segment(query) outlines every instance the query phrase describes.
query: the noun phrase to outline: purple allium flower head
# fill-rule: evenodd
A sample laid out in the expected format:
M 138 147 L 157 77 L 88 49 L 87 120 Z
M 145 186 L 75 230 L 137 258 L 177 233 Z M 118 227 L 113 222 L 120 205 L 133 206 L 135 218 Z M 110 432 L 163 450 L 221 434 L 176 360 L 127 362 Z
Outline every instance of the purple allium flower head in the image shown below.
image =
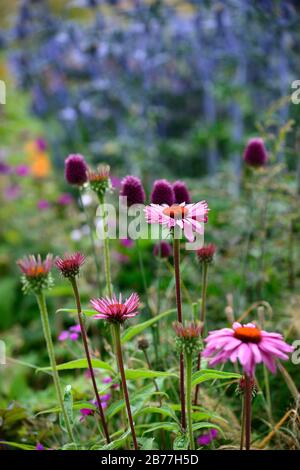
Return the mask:
M 29 175 L 30 171 L 29 167 L 28 166 L 24 164 L 21 164 L 15 167 L 15 172 L 17 176 L 24 177 Z
M 127 198 L 127 206 L 129 207 L 135 204 L 144 204 L 146 198 L 144 189 L 141 180 L 137 177 L 129 175 L 122 179 L 120 195 Z
M 87 172 L 88 168 L 85 160 L 83 156 L 79 154 L 71 154 L 66 158 L 65 163 L 65 177 L 68 183 L 74 185 L 82 186 L 87 180 Z
M 42 199 L 40 200 L 39 200 L 37 204 L 37 208 L 40 210 L 46 210 L 50 208 L 51 207 L 49 201 L 45 200 L 46 199 Z
M 64 193 L 60 195 L 57 201 L 58 204 L 62 206 L 66 206 L 72 203 L 73 199 L 72 195 L 68 193 Z
M 250 166 L 256 167 L 260 167 L 266 165 L 268 159 L 268 155 L 265 147 L 263 139 L 259 138 L 254 138 L 249 140 L 245 149 L 244 154 L 244 161 Z
M 176 181 L 173 185 L 173 189 L 175 197 L 175 203 L 180 204 L 184 202 L 187 204 L 191 203 L 191 198 L 189 192 L 185 183 L 181 181 Z
M 154 256 L 162 258 L 169 258 L 172 254 L 172 248 L 170 244 L 169 243 L 165 241 L 161 241 L 161 242 L 154 245 L 153 252 Z
M 173 188 L 171 184 L 165 179 L 160 179 L 162 180 L 157 180 L 154 182 L 152 191 L 151 196 L 151 203 L 160 205 L 165 204 L 171 206 L 173 205 L 175 201 L 175 197 Z

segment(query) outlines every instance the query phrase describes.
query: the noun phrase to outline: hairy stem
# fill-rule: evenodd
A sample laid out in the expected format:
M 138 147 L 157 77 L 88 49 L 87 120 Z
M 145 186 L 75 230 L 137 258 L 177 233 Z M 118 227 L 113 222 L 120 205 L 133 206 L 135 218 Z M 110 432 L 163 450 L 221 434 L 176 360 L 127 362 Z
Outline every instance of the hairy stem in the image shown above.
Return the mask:
M 91 246 L 97 275 L 98 283 L 99 294 L 101 295 L 101 278 L 100 271 L 101 273 L 100 266 L 98 260 L 96 246 L 94 235 L 94 227 L 92 222 L 83 203 L 82 197 L 81 190 L 79 190 L 79 199 L 81 207 L 86 219 L 86 222 L 89 228 L 89 233 Z
M 138 446 L 136 436 L 132 415 L 131 410 L 128 391 L 126 380 L 123 360 L 121 344 L 120 333 L 120 323 L 113 323 L 113 329 L 115 341 L 117 360 L 122 383 L 122 389 L 126 406 L 128 419 L 131 431 L 134 447 L 135 450 L 138 450 Z
M 177 318 L 178 322 L 182 323 L 182 313 L 181 292 L 180 269 L 180 240 L 174 236 L 173 241 L 174 270 L 175 274 L 176 295 L 177 313 Z M 181 421 L 182 429 L 185 430 L 186 428 L 186 421 L 185 398 L 184 373 L 184 361 L 183 352 L 180 355 L 180 389 L 181 411 Z
M 186 352 L 185 356 L 186 362 L 186 399 L 187 417 L 187 421 L 189 438 L 190 446 L 190 450 L 194 450 L 195 449 L 195 445 L 194 441 L 192 423 L 192 354 L 187 354 Z
M 251 434 L 251 414 L 252 390 L 251 377 L 247 375 L 245 375 L 245 444 L 246 450 L 250 450 Z
M 203 336 L 205 328 L 206 308 L 207 283 L 208 277 L 208 264 L 203 262 L 202 267 L 202 285 L 201 304 L 200 317 L 200 321 L 202 324 L 201 334 Z M 195 391 L 194 404 L 197 405 L 198 401 L 199 392 L 200 386 L 201 385 L 197 383 Z M 198 372 L 201 368 L 201 350 L 198 354 L 197 365 L 197 370 Z
M 37 295 L 37 300 L 41 316 L 42 325 L 51 367 L 53 380 L 59 405 L 60 406 L 67 432 L 71 441 L 75 443 L 72 427 L 67 413 L 64 405 L 63 396 L 60 385 L 59 377 L 56 364 L 55 356 L 50 327 L 48 314 L 47 307 L 44 294 L 42 292 Z
M 70 279 L 73 288 L 77 309 L 80 328 L 84 347 L 89 369 L 90 374 L 93 386 L 99 412 L 102 424 L 103 431 L 106 439 L 107 443 L 110 443 L 110 439 L 102 405 L 99 394 L 96 382 L 93 368 L 89 349 L 87 335 L 83 319 L 81 304 L 80 297 L 76 280 L 76 277 Z
M 105 275 L 106 283 L 106 289 L 107 295 L 111 298 L 112 298 L 112 291 L 111 277 L 110 258 L 110 254 L 109 239 L 107 231 L 107 220 L 105 211 L 104 206 L 104 199 L 99 199 L 101 214 L 103 222 L 103 240 L 104 262 Z

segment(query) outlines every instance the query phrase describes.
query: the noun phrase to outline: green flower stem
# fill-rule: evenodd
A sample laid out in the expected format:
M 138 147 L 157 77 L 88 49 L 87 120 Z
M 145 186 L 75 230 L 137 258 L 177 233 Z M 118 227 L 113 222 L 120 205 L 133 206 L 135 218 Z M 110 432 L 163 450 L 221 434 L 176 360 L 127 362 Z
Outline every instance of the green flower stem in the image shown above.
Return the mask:
M 101 295 L 101 274 L 100 276 L 101 271 L 100 266 L 98 260 L 96 246 L 94 235 L 94 228 L 86 209 L 83 203 L 82 196 L 81 192 L 83 191 L 80 188 L 79 193 L 79 199 L 81 207 L 86 219 L 86 222 L 89 228 L 89 233 L 91 246 L 97 275 L 98 283 L 99 294 Z
M 192 421 L 192 354 L 185 353 L 186 369 L 186 398 L 187 420 L 188 431 L 190 446 L 190 450 L 195 450 L 195 446 L 193 434 Z
M 144 356 L 149 370 L 153 370 L 152 369 L 149 357 L 146 349 L 143 349 Z M 153 382 L 156 392 L 159 393 L 159 388 L 157 382 L 155 378 L 153 378 Z M 162 399 L 160 395 L 158 398 L 159 400 L 160 406 L 162 406 Z
M 147 279 L 146 279 L 144 263 L 141 249 L 139 239 L 137 239 L 136 242 L 137 253 L 138 253 L 139 264 L 142 280 L 144 289 L 146 306 L 150 316 L 153 316 L 152 310 L 149 303 L 148 298 L 148 290 Z M 153 325 L 152 324 L 151 329 L 153 340 L 154 349 L 155 355 L 155 359 L 157 365 L 159 360 L 158 353 L 158 330 L 157 325 Z
M 245 397 L 243 397 L 242 402 L 242 406 L 241 423 L 241 429 L 240 446 L 240 450 L 243 450 L 244 443 L 245 425 Z
M 126 406 L 128 419 L 131 431 L 134 447 L 135 450 L 138 450 L 138 446 L 136 436 L 131 410 L 128 391 L 127 386 L 124 367 L 122 352 L 121 344 L 120 329 L 120 323 L 113 323 L 112 325 L 114 336 L 116 351 L 117 360 L 122 383 L 122 389 Z
M 107 294 L 111 299 L 113 294 L 112 290 L 111 277 L 110 252 L 109 239 L 107 231 L 107 220 L 104 208 L 104 198 L 99 198 L 99 199 L 101 214 L 103 222 L 103 231 L 104 237 L 103 241 L 104 259 L 105 276 L 106 280 L 106 288 Z
M 251 377 L 247 375 L 245 375 L 245 444 L 246 450 L 250 450 L 251 434 L 251 412 L 252 398 L 252 394 Z
M 75 442 L 72 427 L 67 413 L 64 405 L 63 396 L 60 385 L 58 372 L 57 369 L 50 327 L 47 308 L 44 294 L 42 292 L 36 295 L 37 300 L 40 311 L 43 330 L 48 352 L 50 363 L 52 370 L 52 375 L 57 397 L 61 410 L 69 437 L 72 442 Z
M 203 336 L 205 328 L 206 308 L 207 286 L 208 276 L 208 264 L 203 262 L 202 267 L 202 285 L 201 304 L 200 317 L 200 321 L 202 324 L 202 336 Z M 197 405 L 198 403 L 198 398 L 199 394 L 200 384 L 197 384 L 196 387 L 195 391 L 194 404 Z M 201 350 L 198 354 L 197 365 L 197 371 L 200 371 L 201 367 Z
M 175 276 L 176 294 L 177 314 L 177 318 L 178 322 L 182 323 L 182 315 L 181 292 L 180 265 L 180 240 L 174 236 L 173 239 L 173 245 L 174 267 Z M 180 355 L 180 390 L 181 412 L 181 425 L 184 432 L 186 428 L 186 421 L 185 398 L 184 375 L 184 357 L 182 352 Z
M 75 276 L 74 278 L 70 278 L 70 280 L 74 293 L 77 309 L 80 328 L 84 347 L 87 359 L 90 374 L 92 381 L 93 386 L 99 412 L 102 424 L 103 431 L 106 439 L 107 443 L 110 443 L 110 439 L 109 435 L 106 421 L 96 382 L 91 359 L 88 343 L 87 335 L 83 319 L 80 297 L 76 280 Z

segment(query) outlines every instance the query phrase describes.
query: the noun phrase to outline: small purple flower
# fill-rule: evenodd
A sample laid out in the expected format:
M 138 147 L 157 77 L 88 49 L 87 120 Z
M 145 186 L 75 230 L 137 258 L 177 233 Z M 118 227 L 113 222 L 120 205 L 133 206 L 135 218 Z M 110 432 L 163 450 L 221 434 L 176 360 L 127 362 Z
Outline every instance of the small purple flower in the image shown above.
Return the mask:
M 112 382 L 112 378 L 108 376 L 106 377 L 104 377 L 102 381 L 103 384 L 108 384 Z
M 120 196 L 127 197 L 127 206 L 129 207 L 135 204 L 144 204 L 146 197 L 144 189 L 141 180 L 137 177 L 129 175 L 122 180 L 122 184 L 120 192 Z
M 10 173 L 11 171 L 11 167 L 5 163 L 4 162 L 0 162 L 0 174 L 1 174 L 5 175 Z
M 88 168 L 86 162 L 84 158 L 81 154 L 70 154 L 65 161 L 65 178 L 68 183 L 73 185 L 82 186 L 87 180 L 87 172 Z
M 184 202 L 187 204 L 191 204 L 191 198 L 189 192 L 185 183 L 181 181 L 176 181 L 173 185 L 173 189 L 175 197 L 175 203 L 180 204 Z
M 8 186 L 4 191 L 4 196 L 6 200 L 11 201 L 18 199 L 21 195 L 21 189 L 19 185 L 15 184 Z
M 173 205 L 175 201 L 175 197 L 172 185 L 165 179 L 160 179 L 162 180 L 156 180 L 154 183 L 151 195 L 151 203 L 154 204 L 160 204 L 158 205 L 166 204 L 170 206 L 172 206 Z
M 36 446 L 35 450 L 41 451 L 46 449 L 44 447 L 41 443 L 37 443 Z
M 121 179 L 121 178 L 115 176 L 111 176 L 110 178 L 111 184 L 113 189 L 120 189 L 122 180 Z
M 73 202 L 73 198 L 71 194 L 67 193 L 64 193 L 60 195 L 57 201 L 58 204 L 62 206 L 66 206 L 71 204 Z
M 25 164 L 21 164 L 15 167 L 15 172 L 17 176 L 23 177 L 28 176 L 30 172 L 30 168 L 26 165 Z
M 36 147 L 37 145 L 38 150 L 42 152 L 46 150 L 47 146 L 47 143 L 45 139 L 43 138 L 37 138 L 35 142 L 36 142 Z
M 60 341 L 66 341 L 69 337 L 69 332 L 66 330 L 62 330 L 58 337 L 59 342 Z
M 80 325 L 73 325 L 75 326 L 71 326 L 68 330 L 62 330 L 58 337 L 58 340 L 62 342 L 67 340 L 76 341 L 78 340 L 80 332 L 81 332 Z
M 44 200 L 46 199 L 43 199 L 39 200 L 37 204 L 37 208 L 40 210 L 46 210 L 50 208 L 51 206 L 49 202 L 50 201 Z
M 198 437 L 197 441 L 198 445 L 203 446 L 207 446 L 211 444 L 211 442 L 217 438 L 218 431 L 216 429 L 212 428 L 209 432 L 202 435 Z
M 121 245 L 125 247 L 126 248 L 132 248 L 134 245 L 134 241 L 130 239 L 121 239 L 120 241 Z

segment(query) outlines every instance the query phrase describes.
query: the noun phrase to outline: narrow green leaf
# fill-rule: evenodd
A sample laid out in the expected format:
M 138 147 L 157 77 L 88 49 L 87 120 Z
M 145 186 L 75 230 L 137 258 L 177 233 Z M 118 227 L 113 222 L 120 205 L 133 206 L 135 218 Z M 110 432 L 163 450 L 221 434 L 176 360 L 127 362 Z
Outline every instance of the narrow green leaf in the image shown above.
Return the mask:
M 82 358 L 57 365 L 57 370 L 60 371 L 66 370 L 81 369 L 87 369 L 88 367 L 87 359 L 86 358 Z M 106 362 L 102 361 L 98 359 L 91 359 L 93 368 L 97 369 L 101 369 L 108 370 L 112 373 L 115 374 L 115 372 L 113 368 Z M 39 368 L 38 371 L 51 371 L 51 367 L 42 367 L 44 368 Z
M 131 430 L 129 429 L 118 439 L 113 441 L 106 445 L 101 448 L 104 450 L 110 450 L 117 449 L 123 446 L 127 438 L 131 433 Z
M 219 379 L 224 380 L 240 379 L 242 377 L 240 374 L 221 371 L 210 369 L 205 369 L 197 372 L 193 374 L 192 379 L 192 385 L 193 387 L 198 384 L 206 381 Z
M 158 414 L 162 416 L 167 417 L 167 416 L 173 419 L 174 421 L 179 423 L 178 419 L 177 419 L 176 415 L 172 409 L 171 409 L 166 405 L 165 405 L 161 407 L 155 407 L 151 406 L 151 407 L 142 408 L 135 416 L 146 414 Z
M 141 378 L 148 378 L 167 377 L 177 377 L 177 375 L 173 373 L 168 372 L 154 371 L 147 369 L 129 369 L 125 370 L 126 379 L 131 380 L 133 380 Z
M 194 432 L 200 429 L 207 429 L 205 428 L 213 429 L 217 429 L 223 436 L 223 430 L 217 425 L 213 423 L 206 422 L 202 422 L 198 423 L 194 423 L 192 427 Z
M 169 431 L 178 432 L 178 428 L 179 429 L 177 424 L 173 422 L 157 422 L 159 423 L 155 423 L 146 430 L 143 434 L 150 433 L 148 432 L 153 432 L 160 429 L 165 429 L 163 430 Z
M 80 402 L 73 403 L 73 410 L 79 410 L 82 408 L 96 409 L 95 405 L 92 404 L 92 403 L 84 401 L 80 401 Z M 59 407 L 54 407 L 44 410 L 41 411 L 36 414 L 35 413 L 35 417 L 45 414 L 59 413 L 61 412 L 61 408 Z
M 1 439 L 1 445 L 6 445 L 17 448 L 24 450 L 35 450 L 35 446 L 32 445 L 19 443 L 7 441 L 2 441 Z
M 56 314 L 62 313 L 66 313 L 77 314 L 77 309 L 75 308 L 61 308 L 56 311 Z M 83 309 L 82 313 L 87 316 L 91 317 L 97 314 L 97 313 L 95 310 Z
M 156 323 L 163 318 L 171 314 L 176 312 L 176 309 L 171 309 L 158 315 L 151 319 L 139 324 L 132 326 L 125 330 L 125 331 L 122 336 L 122 342 L 123 344 L 130 340 L 135 336 L 139 334 L 146 329 Z

